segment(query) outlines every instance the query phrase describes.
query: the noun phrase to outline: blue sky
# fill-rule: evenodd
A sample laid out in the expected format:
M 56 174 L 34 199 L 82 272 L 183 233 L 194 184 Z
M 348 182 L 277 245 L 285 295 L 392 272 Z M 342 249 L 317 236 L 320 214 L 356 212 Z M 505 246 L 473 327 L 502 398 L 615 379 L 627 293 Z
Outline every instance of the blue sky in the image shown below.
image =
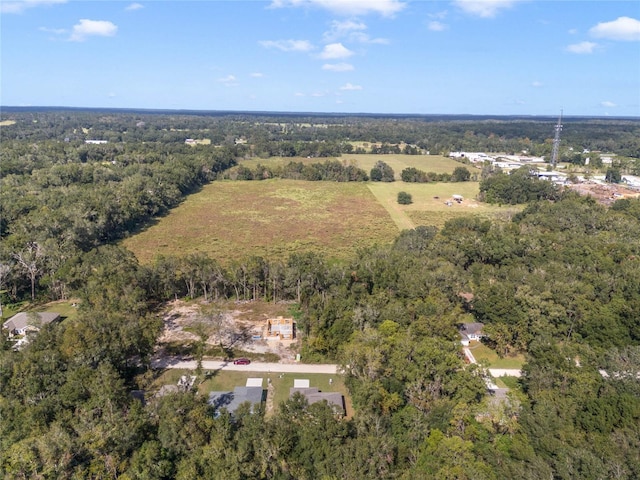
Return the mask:
M 566 115 L 640 116 L 640 1 L 541 1 L 486 0 L 428 1 L 386 0 L 150 1 L 146 2 L 37 0 L 1 1 L 1 69 L 0 104 L 7 106 L 52 106 L 259 111 L 424 114 L 557 115 L 562 109 Z

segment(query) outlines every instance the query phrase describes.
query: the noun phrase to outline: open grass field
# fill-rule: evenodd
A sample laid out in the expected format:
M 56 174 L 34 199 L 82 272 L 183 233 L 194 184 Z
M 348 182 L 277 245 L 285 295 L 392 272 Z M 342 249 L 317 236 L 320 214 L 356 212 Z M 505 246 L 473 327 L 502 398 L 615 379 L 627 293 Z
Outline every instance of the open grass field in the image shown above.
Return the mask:
M 201 252 L 225 264 L 254 255 L 269 259 L 286 259 L 290 254 L 312 251 L 330 258 L 348 259 L 358 248 L 391 243 L 401 230 L 423 225 L 441 228 L 447 220 L 464 215 L 478 215 L 509 218 L 522 207 L 502 207 L 476 202 L 479 184 L 475 182 L 445 183 L 360 183 L 313 182 L 278 179 L 262 181 L 217 181 L 206 186 L 200 191 L 187 197 L 184 202 L 146 229 L 124 240 L 123 245 L 134 253 L 142 263 L 150 263 L 157 255 L 178 256 Z M 412 194 L 413 204 L 398 205 L 397 196 L 400 190 Z M 461 203 L 445 204 L 455 193 L 465 198 Z M 433 157 L 404 155 L 399 157 L 416 160 Z M 437 159 L 432 170 L 446 167 Z M 373 160 L 380 159 L 381 155 L 359 155 Z
M 471 165 L 464 165 L 449 158 L 437 155 L 409 155 L 391 154 L 387 155 L 367 154 L 345 154 L 340 157 L 320 158 L 292 157 L 273 157 L 266 159 L 254 158 L 243 160 L 239 163 L 249 168 L 254 168 L 259 164 L 267 166 L 282 166 L 292 162 L 301 162 L 305 164 L 321 163 L 327 160 L 345 162 L 343 163 L 354 165 L 364 170 L 368 174 L 378 161 L 383 161 L 389 165 L 394 171 L 396 180 L 400 180 L 401 171 L 411 166 L 425 172 L 444 173 L 452 173 L 456 167 L 465 166 L 473 173 L 480 170 Z
M 401 172 L 406 168 L 413 167 L 425 172 L 444 173 L 452 173 L 456 167 L 465 166 L 473 173 L 480 171 L 472 165 L 464 165 L 449 158 L 437 155 L 414 155 L 392 154 L 385 155 L 371 154 L 345 154 L 337 159 L 354 164 L 368 173 L 379 160 L 387 163 L 394 171 L 396 181 L 401 179 Z
M 384 207 L 400 230 L 414 228 L 421 225 L 441 228 L 446 221 L 459 216 L 474 215 L 480 215 L 488 217 L 511 216 L 519 211 L 521 207 L 500 207 L 479 202 L 475 200 L 479 190 L 479 182 L 441 183 L 406 183 L 397 181 L 389 183 L 377 182 L 368 184 L 369 188 L 378 200 Z M 401 205 L 397 203 L 397 194 L 402 191 L 411 194 L 413 203 L 408 205 Z M 464 200 L 459 203 L 453 201 L 449 207 L 446 202 L 451 200 L 453 194 L 462 195 Z
M 332 258 L 348 258 L 358 247 L 389 243 L 397 236 L 398 230 L 384 208 L 364 183 L 311 182 L 275 179 L 263 181 L 220 181 L 209 184 L 199 192 L 191 195 L 179 206 L 145 230 L 123 241 L 124 246 L 133 252 L 142 263 L 149 263 L 157 254 L 181 256 L 190 253 L 203 252 L 223 263 L 257 254 L 267 259 L 286 258 L 289 254 L 314 251 Z
M 317 374 L 302 374 L 286 373 L 282 374 L 244 371 L 218 371 L 209 373 L 202 382 L 196 382 L 199 394 L 207 395 L 212 391 L 231 391 L 237 386 L 245 386 L 247 378 L 263 378 L 263 389 L 267 388 L 269 378 L 274 388 L 273 405 L 276 410 L 289 396 L 289 389 L 293 387 L 295 379 L 309 379 L 311 387 L 315 387 L 324 392 L 341 392 L 345 399 L 347 417 L 353 416 L 353 408 L 348 392 L 341 375 Z M 176 384 L 181 375 L 190 375 L 194 372 L 183 370 L 167 370 L 155 380 L 150 390 L 157 391 L 163 384 Z M 331 378 L 332 384 L 328 383 Z
M 479 364 L 483 360 L 487 362 L 488 367 L 502 369 L 521 369 L 525 362 L 525 359 L 523 355 L 518 355 L 511 357 L 500 358 L 495 351 L 489 348 L 485 345 L 479 342 L 472 342 L 469 348 Z

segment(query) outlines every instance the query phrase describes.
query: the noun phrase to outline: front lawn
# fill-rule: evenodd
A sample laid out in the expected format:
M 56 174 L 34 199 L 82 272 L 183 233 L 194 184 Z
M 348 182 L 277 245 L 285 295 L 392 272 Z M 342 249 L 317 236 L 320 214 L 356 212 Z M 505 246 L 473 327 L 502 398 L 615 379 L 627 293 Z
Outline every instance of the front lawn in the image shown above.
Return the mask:
M 521 369 L 526 360 L 522 354 L 501 358 L 498 355 L 495 351 L 480 342 L 471 342 L 469 348 L 478 363 L 483 363 L 484 360 L 489 368 L 510 369 Z

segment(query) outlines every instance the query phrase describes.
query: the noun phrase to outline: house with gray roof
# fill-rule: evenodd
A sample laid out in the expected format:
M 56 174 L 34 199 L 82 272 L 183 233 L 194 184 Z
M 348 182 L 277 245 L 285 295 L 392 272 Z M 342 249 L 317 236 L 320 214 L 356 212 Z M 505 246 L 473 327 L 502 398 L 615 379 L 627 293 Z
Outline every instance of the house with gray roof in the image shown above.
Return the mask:
M 60 318 L 60 314 L 52 312 L 20 312 L 3 323 L 3 329 L 7 330 L 10 338 L 17 335 L 24 335 L 28 332 L 38 332 L 42 326 L 54 322 Z
M 208 403 L 217 411 L 222 408 L 226 408 L 229 413 L 233 414 L 244 402 L 249 402 L 251 406 L 251 413 L 253 413 L 256 405 L 260 405 L 265 399 L 265 392 L 261 386 L 236 386 L 233 391 L 210 391 L 209 396 Z
M 305 397 L 309 405 L 319 402 L 326 401 L 327 403 L 332 409 L 336 415 L 345 415 L 345 409 L 344 398 L 342 394 L 338 392 L 321 392 L 318 388 L 310 387 L 295 387 L 290 388 L 290 398 L 297 393 L 299 393 Z
M 470 323 L 465 323 L 461 324 L 459 328 L 459 332 L 461 337 L 461 342 L 463 346 L 468 346 L 470 341 L 478 341 L 485 336 L 482 331 L 485 324 L 478 322 L 472 322 Z

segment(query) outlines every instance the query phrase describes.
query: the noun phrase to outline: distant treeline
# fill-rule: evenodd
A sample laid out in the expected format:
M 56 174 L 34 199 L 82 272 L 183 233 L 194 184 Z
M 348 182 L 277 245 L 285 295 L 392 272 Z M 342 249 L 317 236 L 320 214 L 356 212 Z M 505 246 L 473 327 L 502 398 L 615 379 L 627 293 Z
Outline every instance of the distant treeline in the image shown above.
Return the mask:
M 253 156 L 287 155 L 292 145 L 297 156 L 333 156 L 363 147 L 348 147 L 354 142 L 368 142 L 372 153 L 397 153 L 398 145 L 411 145 L 407 153 L 419 151 L 441 154 L 453 151 L 479 151 L 518 154 L 525 150 L 532 155 L 550 157 L 556 119 L 540 117 L 437 117 L 403 116 L 259 114 L 224 112 L 167 112 L 65 109 L 4 109 L 0 115 L 2 121 L 9 120 L 17 123 L 0 131 L 0 143 L 7 139 L 49 140 L 83 142 L 87 139 L 99 139 L 111 142 L 142 142 L 183 143 L 186 138 L 209 139 L 214 145 L 231 145 L 237 140 L 246 141 Z M 570 117 L 564 119 L 560 156 L 570 158 L 583 150 L 607 152 L 633 158 L 640 158 L 640 118 L 590 118 Z M 299 142 L 315 144 L 305 149 Z
M 332 181 L 341 182 L 366 181 L 370 179 L 365 171 L 353 165 L 347 164 L 334 160 L 314 163 L 307 163 L 291 161 L 282 166 L 267 166 L 259 163 L 254 169 L 241 165 L 220 174 L 218 178 L 237 180 L 263 180 L 271 178 L 280 178 L 313 181 Z

